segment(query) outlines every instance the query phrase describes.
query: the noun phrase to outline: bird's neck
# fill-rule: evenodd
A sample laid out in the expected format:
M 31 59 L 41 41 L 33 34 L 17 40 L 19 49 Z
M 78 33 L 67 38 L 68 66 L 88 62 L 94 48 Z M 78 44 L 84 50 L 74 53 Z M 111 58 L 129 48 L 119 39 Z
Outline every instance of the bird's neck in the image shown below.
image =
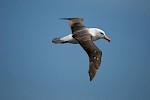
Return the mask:
M 98 32 L 96 29 L 97 28 L 89 28 L 89 31 L 92 36 L 92 40 L 94 41 L 100 39 Z

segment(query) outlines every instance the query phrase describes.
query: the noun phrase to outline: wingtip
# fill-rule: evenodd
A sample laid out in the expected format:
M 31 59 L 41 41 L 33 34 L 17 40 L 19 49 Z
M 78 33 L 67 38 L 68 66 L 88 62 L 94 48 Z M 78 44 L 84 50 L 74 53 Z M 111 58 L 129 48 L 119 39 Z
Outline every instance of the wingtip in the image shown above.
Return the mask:
M 66 20 L 71 20 L 78 19 L 82 21 L 83 21 L 83 18 L 74 17 L 72 18 L 61 18 L 59 19 Z
M 93 79 L 90 79 L 90 83 L 92 80 Z
M 69 18 L 60 18 L 58 19 L 65 20 L 69 20 Z
M 94 67 L 90 67 L 89 71 L 88 74 L 89 72 L 90 81 L 92 81 L 93 80 L 95 76 L 97 71 Z
M 90 83 L 94 78 L 95 77 L 90 77 Z

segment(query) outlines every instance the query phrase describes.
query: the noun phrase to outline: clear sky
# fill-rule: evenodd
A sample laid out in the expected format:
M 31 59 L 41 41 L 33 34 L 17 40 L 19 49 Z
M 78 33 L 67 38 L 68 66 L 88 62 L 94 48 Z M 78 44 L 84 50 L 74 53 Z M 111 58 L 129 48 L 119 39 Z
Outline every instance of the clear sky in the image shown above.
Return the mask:
M 0 100 L 150 100 L 150 38 L 150 0 L 0 0 Z M 68 44 L 58 45 L 52 43 L 51 40 L 56 37 L 61 37 L 71 33 L 68 23 L 69 22 L 58 19 L 64 17 L 84 17 L 84 24 L 88 27 L 98 27 L 104 30 L 109 38 L 113 41 L 110 43 L 102 39 L 95 42 L 98 48 L 102 49 L 103 53 L 101 66 L 92 82 L 90 82 L 88 74 L 88 68 L 89 64 L 87 55 L 79 45 Z

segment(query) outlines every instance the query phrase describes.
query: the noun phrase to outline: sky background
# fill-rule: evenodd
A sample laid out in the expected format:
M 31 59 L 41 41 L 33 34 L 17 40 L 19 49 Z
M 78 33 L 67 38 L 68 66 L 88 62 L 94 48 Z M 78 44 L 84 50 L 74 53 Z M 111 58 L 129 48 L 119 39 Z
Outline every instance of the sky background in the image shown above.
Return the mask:
M 150 38 L 150 0 L 0 0 L 0 100 L 150 100 Z M 110 43 L 102 39 L 95 42 L 98 48 L 102 49 L 103 53 L 101 66 L 96 75 L 93 81 L 90 82 L 88 74 L 88 68 L 89 66 L 88 57 L 84 50 L 78 45 L 67 44 L 59 45 L 54 44 L 50 41 L 56 37 L 61 37 L 71 33 L 69 26 L 67 21 L 58 19 L 64 17 L 84 17 L 84 24 L 88 27 L 97 27 L 103 29 L 112 41 Z

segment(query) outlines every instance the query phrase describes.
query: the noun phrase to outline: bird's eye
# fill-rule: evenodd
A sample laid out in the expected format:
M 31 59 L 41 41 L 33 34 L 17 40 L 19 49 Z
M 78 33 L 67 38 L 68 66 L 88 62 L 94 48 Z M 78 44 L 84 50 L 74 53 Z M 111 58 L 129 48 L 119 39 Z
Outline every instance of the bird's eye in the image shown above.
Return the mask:
M 104 35 L 104 33 L 100 33 L 103 35 Z

